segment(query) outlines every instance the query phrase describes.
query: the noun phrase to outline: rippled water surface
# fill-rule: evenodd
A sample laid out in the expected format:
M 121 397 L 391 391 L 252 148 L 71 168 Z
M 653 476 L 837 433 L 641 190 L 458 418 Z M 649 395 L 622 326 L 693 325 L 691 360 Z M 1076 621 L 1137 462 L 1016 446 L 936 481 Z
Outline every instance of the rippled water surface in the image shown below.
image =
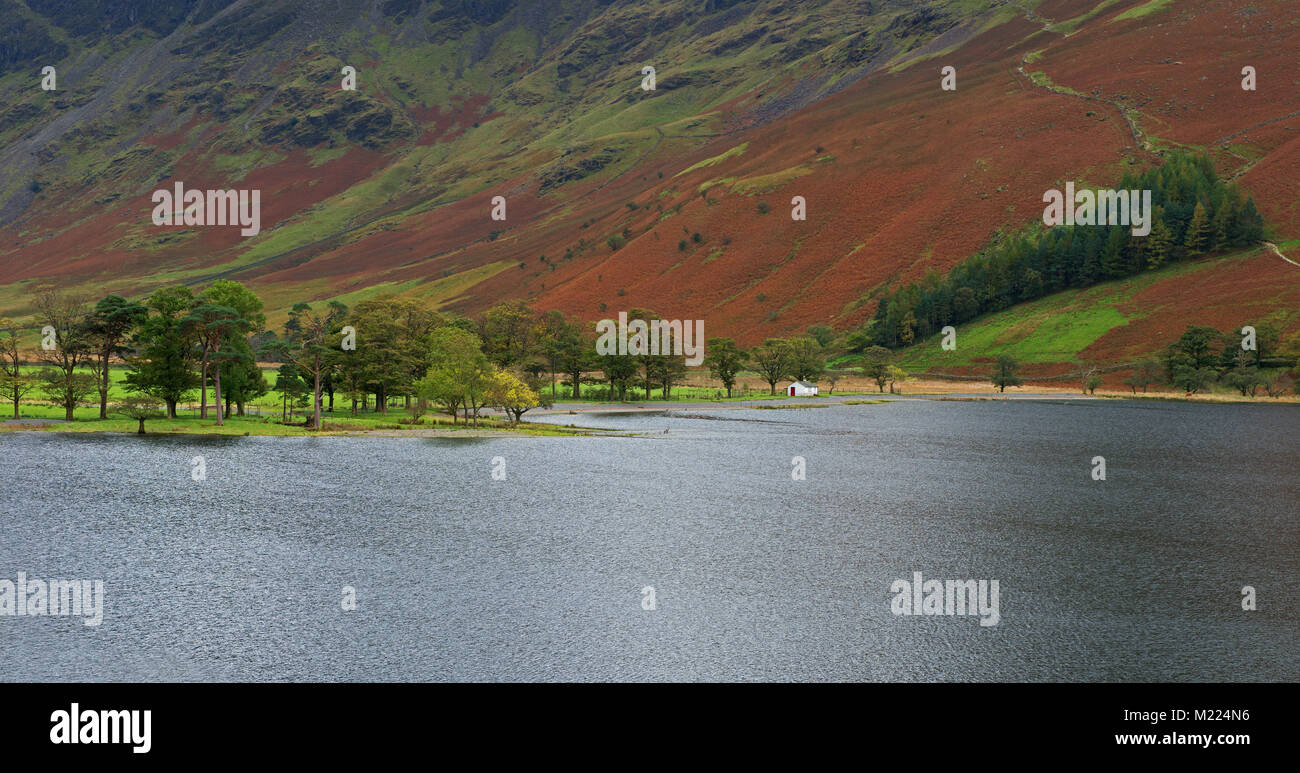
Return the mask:
M 395 438 L 180 438 L 24 433 L 0 434 L 0 578 L 103 579 L 106 589 L 104 623 L 94 628 L 70 618 L 0 617 L 0 680 L 1300 680 L 1300 411 L 1286 406 L 1228 406 L 1123 402 L 907 402 L 792 410 L 733 409 L 549 416 L 546 420 L 643 431 L 646 437 L 439 439 Z M 981 628 L 976 617 L 895 616 L 889 587 L 917 570 L 928 579 L 998 579 L 1001 622 Z M 1258 611 L 1241 609 L 1243 585 L 1257 588 Z M 343 585 L 357 589 L 357 611 L 340 609 Z M 1091 480 L 1092 457 L 1106 457 L 1107 481 Z M 205 457 L 207 480 L 191 481 L 191 458 Z M 807 480 L 791 480 L 794 456 L 806 459 Z M 657 610 L 642 609 L 644 586 L 654 586 Z M 506 480 L 492 479 L 493 457 L 504 458 Z

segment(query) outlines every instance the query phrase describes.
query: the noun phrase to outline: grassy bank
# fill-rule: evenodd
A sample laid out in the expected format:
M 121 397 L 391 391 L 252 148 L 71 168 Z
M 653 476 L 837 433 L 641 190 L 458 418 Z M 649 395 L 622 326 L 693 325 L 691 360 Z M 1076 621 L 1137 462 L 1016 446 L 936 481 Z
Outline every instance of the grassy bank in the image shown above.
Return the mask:
M 196 415 L 181 414 L 175 419 L 162 418 L 146 420 L 145 425 L 147 435 L 294 436 L 327 436 L 372 434 L 395 435 L 429 435 L 466 436 L 495 434 L 557 436 L 597 434 L 602 431 L 523 421 L 517 425 L 492 417 L 481 417 L 477 426 L 461 421 L 453 424 L 450 417 L 425 415 L 414 420 L 405 412 L 395 411 L 387 415 L 365 414 L 354 417 L 345 412 L 323 415 L 324 430 L 310 430 L 300 421 L 292 424 L 282 423 L 279 416 L 234 416 L 225 418 L 223 426 L 217 424 L 214 416 L 202 420 Z M 73 422 L 65 422 L 62 408 L 40 405 L 22 404 L 22 422 L 0 421 L 0 432 L 39 431 L 86 433 L 137 433 L 139 423 L 133 418 L 113 415 L 111 406 L 109 419 L 98 419 L 98 407 L 79 406 Z M 11 413 L 5 412 L 5 419 L 11 418 Z

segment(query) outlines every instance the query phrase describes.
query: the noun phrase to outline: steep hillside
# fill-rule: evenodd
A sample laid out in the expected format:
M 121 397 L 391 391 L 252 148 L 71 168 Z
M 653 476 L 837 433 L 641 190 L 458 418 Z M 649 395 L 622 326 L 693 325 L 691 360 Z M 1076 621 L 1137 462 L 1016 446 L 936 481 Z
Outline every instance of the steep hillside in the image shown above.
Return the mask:
M 326 12 L 309 2 L 188 2 L 127 13 L 117 4 L 0 1 L 6 11 L 0 39 L 0 314 L 23 315 L 32 288 L 47 281 L 95 292 L 144 293 L 163 283 L 237 278 L 267 298 L 273 322 L 295 301 L 335 298 L 351 303 L 382 291 L 406 294 L 466 314 L 509 296 L 594 319 L 637 305 L 670 317 L 706 319 L 710 335 L 732 335 L 745 344 L 825 323 L 844 330 L 869 319 L 882 292 L 932 272 L 945 272 L 1001 232 L 1016 231 L 1041 218 L 1043 191 L 1070 180 L 1103 187 L 1174 146 L 1203 149 L 1258 202 L 1275 240 L 1299 238 L 1300 90 L 1293 63 L 1300 27 L 1286 0 L 1046 0 L 1042 2 L 955 0 L 781 2 L 341 2 Z M 1227 314 L 1265 282 L 1268 303 L 1295 303 L 1299 269 L 1262 250 L 1225 273 L 1181 269 L 1158 281 L 1180 300 L 1163 308 L 1160 325 L 1134 328 L 1126 344 L 1088 343 L 1116 356 L 1157 348 L 1182 324 Z M 242 238 L 237 228 L 153 226 L 150 193 L 180 181 L 188 187 L 260 189 L 262 230 Z M 58 91 L 40 91 L 40 67 L 57 66 Z M 357 91 L 338 89 L 344 65 L 357 68 Z M 940 89 L 940 67 L 957 68 L 957 91 Z M 1240 88 L 1245 64 L 1258 70 L 1257 91 Z M 507 220 L 491 220 L 492 197 L 507 198 Z M 657 68 L 656 90 L 641 90 L 644 65 Z M 807 220 L 789 218 L 795 195 L 807 201 Z M 1288 334 L 1300 333 L 1300 317 L 1283 315 Z

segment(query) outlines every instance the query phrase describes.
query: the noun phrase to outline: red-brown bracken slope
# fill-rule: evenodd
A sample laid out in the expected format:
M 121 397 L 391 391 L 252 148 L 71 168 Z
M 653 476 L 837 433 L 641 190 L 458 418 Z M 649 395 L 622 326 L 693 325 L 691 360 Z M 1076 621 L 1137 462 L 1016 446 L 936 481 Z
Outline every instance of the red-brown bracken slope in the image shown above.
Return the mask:
M 1121 0 L 1076 26 L 1062 24 L 1099 6 L 1092 0 L 1050 0 L 935 55 L 871 74 L 799 110 L 766 120 L 764 94 L 737 97 L 698 123 L 643 127 L 638 160 L 618 173 L 593 175 L 542 194 L 534 169 L 438 208 L 412 212 L 400 191 L 390 193 L 392 219 L 346 225 L 247 262 L 239 257 L 259 241 L 240 239 L 235 229 L 207 229 L 158 251 L 140 252 L 130 239 L 148 224 L 152 184 L 136 186 L 112 208 L 47 209 L 17 232 L 0 229 L 0 261 L 6 281 L 91 277 L 104 290 L 141 294 L 171 271 L 196 284 L 216 275 L 239 279 L 266 296 L 279 313 L 295 300 L 325 299 L 379 285 L 470 315 L 511 296 L 593 320 L 633 307 L 651 308 L 667 318 L 705 319 L 709 335 L 730 335 L 745 345 L 819 324 L 848 328 L 870 317 L 882 289 L 948 269 L 983 246 L 995 230 L 1017 230 L 1042 217 L 1042 193 L 1069 180 L 1100 187 L 1115 182 L 1129 165 L 1159 163 L 1159 150 L 1187 146 L 1211 151 L 1221 171 L 1254 196 L 1276 242 L 1300 238 L 1300 74 L 1294 65 L 1300 32 L 1291 0 L 1209 0 L 1176 3 L 1134 19 L 1115 18 L 1144 2 Z M 1162 346 L 1189 322 L 1236 324 L 1234 309 L 1254 302 L 1300 304 L 1300 270 L 1264 250 L 1247 261 L 1154 284 L 1132 302 L 1159 304 L 1160 311 L 1107 334 L 1087 355 L 1125 358 Z M 327 206 L 393 162 L 382 153 L 354 147 L 318 165 L 301 150 L 250 172 L 237 185 L 262 189 L 262 238 L 312 207 Z M 148 138 L 157 149 L 187 148 L 174 173 L 190 187 L 230 187 L 228 174 L 208 167 L 201 137 L 182 132 Z M 487 99 L 428 109 L 415 142 L 428 146 L 461 135 L 467 123 L 494 120 Z M 487 217 L 495 194 L 510 201 L 506 225 Z M 940 90 L 940 67 L 957 67 L 957 91 Z M 1248 64 L 1258 71 L 1258 90 L 1241 89 L 1241 69 Z M 791 220 L 791 199 L 806 200 L 807 220 Z M 615 250 L 606 241 L 621 232 L 627 245 Z M 1140 135 L 1135 138 L 1120 106 L 1130 111 Z M 1291 315 L 1289 334 L 1300 330 L 1300 317 Z

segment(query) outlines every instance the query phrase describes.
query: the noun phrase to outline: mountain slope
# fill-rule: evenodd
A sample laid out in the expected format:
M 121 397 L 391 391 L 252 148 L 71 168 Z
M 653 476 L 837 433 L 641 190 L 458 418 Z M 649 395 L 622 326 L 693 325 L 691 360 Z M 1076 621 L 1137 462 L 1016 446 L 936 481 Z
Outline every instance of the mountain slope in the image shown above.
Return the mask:
M 1286 2 L 982 1 L 681 3 L 350 2 L 327 14 L 306 3 L 192 2 L 133 19 L 101 9 L 104 25 L 88 25 L 61 4 L 3 0 L 21 22 L 0 35 L 0 313 L 22 314 L 32 287 L 51 281 L 96 292 L 143 293 L 163 283 L 237 278 L 267 298 L 273 322 L 294 302 L 337 297 L 350 303 L 379 292 L 399 292 L 468 314 L 509 296 L 594 319 L 637 305 L 668 317 L 706 319 L 710 335 L 732 335 L 745 344 L 822 323 L 845 329 L 867 320 L 885 289 L 951 268 L 1001 231 L 1015 231 L 1040 218 L 1042 192 L 1069 180 L 1104 187 L 1130 166 L 1157 163 L 1164 147 L 1202 147 L 1255 198 L 1278 240 L 1300 237 L 1296 182 L 1300 97 L 1289 58 L 1300 32 Z M 149 194 L 180 179 L 189 187 L 261 189 L 263 232 L 243 239 L 234 228 L 153 227 Z M 1202 320 L 1240 297 L 1231 287 L 1196 287 L 1167 324 Z M 1288 291 L 1300 283 L 1275 256 L 1250 258 Z M 39 66 L 57 56 L 59 92 L 39 91 Z M 1242 91 L 1240 69 L 1248 63 L 1260 73 L 1258 91 Z M 357 92 L 337 88 L 345 63 L 358 69 Z M 942 65 L 957 67 L 957 91 L 938 88 Z M 807 199 L 807 221 L 790 220 L 793 196 Z M 646 63 L 658 68 L 655 91 L 639 88 Z M 508 201 L 505 223 L 488 217 L 497 194 Z M 1300 332 L 1300 319 L 1288 316 L 1287 334 Z

